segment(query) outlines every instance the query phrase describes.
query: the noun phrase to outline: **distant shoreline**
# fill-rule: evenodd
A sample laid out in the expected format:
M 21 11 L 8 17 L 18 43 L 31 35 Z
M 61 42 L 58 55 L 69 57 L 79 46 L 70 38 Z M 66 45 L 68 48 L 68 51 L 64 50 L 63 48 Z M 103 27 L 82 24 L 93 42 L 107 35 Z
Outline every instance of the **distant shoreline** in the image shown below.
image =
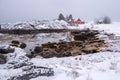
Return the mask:
M 76 31 L 74 32 L 78 31 L 77 32 L 81 30 L 77 29 L 35 29 L 37 30 L 33 29 L 35 30 L 28 29 L 30 30 L 20 29 L 2 29 L 1 28 L 0 33 L 5 34 L 16 34 L 20 35 L 25 34 L 32 34 L 45 33 L 55 33 L 68 32 L 73 32 Z
M 7 34 L 32 34 L 45 33 L 49 33 L 56 32 L 57 33 L 69 31 L 68 29 L 44 29 L 32 30 L 18 29 L 10 29 L 12 30 L 6 29 L 2 29 L 1 28 L 0 33 Z

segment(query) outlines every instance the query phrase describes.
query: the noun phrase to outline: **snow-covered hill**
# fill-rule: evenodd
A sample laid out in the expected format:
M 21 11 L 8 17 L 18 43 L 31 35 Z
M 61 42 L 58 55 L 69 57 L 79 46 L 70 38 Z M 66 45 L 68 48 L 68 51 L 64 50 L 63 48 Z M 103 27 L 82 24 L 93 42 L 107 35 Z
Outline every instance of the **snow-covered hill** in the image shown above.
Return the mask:
M 48 21 L 44 20 L 46 21 L 38 21 L 24 22 L 19 22 L 13 23 L 1 24 L 1 29 L 23 29 L 27 30 L 40 29 L 66 29 L 67 27 L 67 22 L 63 21 L 54 20 Z

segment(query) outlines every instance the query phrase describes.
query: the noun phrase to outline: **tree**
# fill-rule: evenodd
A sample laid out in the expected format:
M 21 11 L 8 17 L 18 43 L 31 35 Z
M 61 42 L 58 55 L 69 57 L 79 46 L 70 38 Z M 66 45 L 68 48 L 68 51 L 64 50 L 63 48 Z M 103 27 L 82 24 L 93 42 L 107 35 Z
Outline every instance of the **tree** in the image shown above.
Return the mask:
M 69 20 L 73 19 L 72 14 L 69 15 Z
M 72 19 L 73 19 L 73 18 L 71 14 L 66 16 L 65 21 L 67 21 L 67 22 Z
M 111 22 L 111 21 L 110 17 L 106 16 L 103 18 L 103 23 L 106 24 L 110 24 Z
M 99 18 L 94 20 L 95 23 L 98 24 L 110 24 L 111 22 L 111 21 L 110 17 L 106 16 Z
M 1 29 L 1 23 L 0 25 L 0 31 Z
M 59 20 L 65 20 L 65 18 L 62 13 L 60 13 L 58 19 Z

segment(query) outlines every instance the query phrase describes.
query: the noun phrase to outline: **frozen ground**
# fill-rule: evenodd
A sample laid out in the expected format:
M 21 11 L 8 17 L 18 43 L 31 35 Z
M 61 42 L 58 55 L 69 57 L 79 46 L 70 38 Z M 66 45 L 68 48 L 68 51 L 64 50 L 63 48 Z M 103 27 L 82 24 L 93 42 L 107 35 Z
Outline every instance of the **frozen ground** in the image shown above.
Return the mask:
M 114 33 L 116 37 L 109 38 L 104 36 L 107 44 L 108 44 L 108 48 L 103 49 L 101 52 L 95 54 L 83 55 L 72 57 L 59 58 L 53 57 L 55 58 L 46 59 L 39 57 L 34 58 L 30 59 L 24 56 L 27 53 L 23 50 L 18 48 L 16 48 L 14 53 L 11 53 L 7 55 L 8 61 L 6 64 L 2 65 L 0 65 L 0 80 L 6 80 L 12 76 L 18 75 L 19 74 L 23 74 L 23 72 L 22 70 L 24 67 L 19 68 L 15 69 L 14 69 L 12 64 L 9 64 L 9 63 L 14 61 L 16 65 L 18 63 L 22 63 L 26 62 L 29 63 L 33 63 L 33 65 L 39 66 L 52 67 L 55 72 L 54 76 L 50 77 L 42 77 L 40 76 L 36 78 L 32 78 L 31 80 L 120 80 L 120 49 L 119 51 L 120 44 L 119 33 L 120 35 L 119 29 L 120 31 L 120 23 L 118 22 L 110 24 L 99 24 L 101 25 L 89 24 L 89 23 L 82 25 L 78 27 L 74 26 L 68 26 L 69 28 L 74 29 L 89 28 L 87 27 L 94 29 L 100 30 L 104 30 L 106 32 L 110 33 Z M 64 39 L 64 37 L 60 36 L 60 37 Z M 103 35 L 102 33 L 101 36 Z M 42 35 L 37 35 L 40 36 Z M 57 38 L 59 38 L 58 36 Z M 52 42 L 52 39 L 51 40 Z

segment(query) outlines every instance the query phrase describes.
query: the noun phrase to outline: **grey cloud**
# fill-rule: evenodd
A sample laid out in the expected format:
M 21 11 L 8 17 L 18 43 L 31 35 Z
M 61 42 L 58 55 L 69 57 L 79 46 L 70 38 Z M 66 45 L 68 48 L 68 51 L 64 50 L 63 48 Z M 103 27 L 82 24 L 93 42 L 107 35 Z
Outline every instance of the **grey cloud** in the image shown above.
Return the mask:
M 100 17 L 106 15 L 110 16 L 113 19 L 111 20 L 120 21 L 120 15 L 119 17 L 120 11 L 120 4 L 119 6 L 120 1 L 118 0 L 0 0 L 0 23 L 5 22 L 12 22 L 23 21 L 37 19 L 43 20 L 41 19 L 52 19 L 57 18 L 57 17 L 59 13 L 63 13 L 65 15 L 69 14 L 73 14 L 74 17 L 77 18 L 79 17 L 87 21 L 89 20 L 93 20 L 95 18 Z

